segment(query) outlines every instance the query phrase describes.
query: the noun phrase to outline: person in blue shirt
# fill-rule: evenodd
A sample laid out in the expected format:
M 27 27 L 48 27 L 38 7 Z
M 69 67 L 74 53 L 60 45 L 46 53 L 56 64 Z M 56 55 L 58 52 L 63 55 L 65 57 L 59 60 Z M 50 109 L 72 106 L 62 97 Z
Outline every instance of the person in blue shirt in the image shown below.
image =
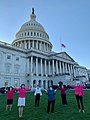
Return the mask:
M 57 91 L 53 89 L 51 85 L 48 90 L 46 90 L 48 96 L 48 100 L 47 113 L 49 113 L 50 112 L 50 108 L 51 106 L 51 110 L 52 114 L 54 112 L 55 100 L 55 91 Z

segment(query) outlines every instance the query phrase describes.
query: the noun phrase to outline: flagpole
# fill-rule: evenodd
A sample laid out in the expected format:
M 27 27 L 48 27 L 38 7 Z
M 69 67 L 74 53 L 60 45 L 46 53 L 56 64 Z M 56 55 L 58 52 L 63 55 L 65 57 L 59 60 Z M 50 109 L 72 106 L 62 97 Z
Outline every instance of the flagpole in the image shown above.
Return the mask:
M 61 49 L 60 47 L 62 53 L 62 42 L 60 37 L 60 45 Z

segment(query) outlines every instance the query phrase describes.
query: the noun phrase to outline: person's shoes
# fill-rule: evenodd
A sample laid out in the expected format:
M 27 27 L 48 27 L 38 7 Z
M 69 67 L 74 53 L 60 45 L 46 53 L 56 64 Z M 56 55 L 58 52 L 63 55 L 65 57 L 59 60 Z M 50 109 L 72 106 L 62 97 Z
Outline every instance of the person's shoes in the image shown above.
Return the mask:
M 81 112 L 81 109 L 79 109 L 79 112 Z
M 85 110 L 82 110 L 83 113 L 85 113 Z
M 19 115 L 19 118 L 21 118 L 21 115 Z

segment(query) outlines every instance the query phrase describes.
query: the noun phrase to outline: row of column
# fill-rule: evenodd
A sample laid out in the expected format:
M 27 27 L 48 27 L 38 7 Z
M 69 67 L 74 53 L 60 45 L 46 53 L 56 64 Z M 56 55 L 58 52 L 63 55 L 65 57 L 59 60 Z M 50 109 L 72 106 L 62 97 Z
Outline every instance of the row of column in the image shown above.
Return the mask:
M 52 60 L 48 60 L 44 59 L 44 63 L 44 65 L 42 61 L 43 59 L 41 58 L 39 58 L 40 59 L 40 63 L 38 62 L 38 58 L 39 57 L 35 57 L 35 68 L 34 68 L 33 64 L 34 60 L 33 62 L 33 56 L 31 56 L 30 69 L 32 75 L 33 73 L 33 68 L 36 69 L 35 72 L 36 70 L 36 75 L 41 74 L 42 77 L 45 73 L 46 77 L 48 75 L 55 75 L 62 74 L 66 73 L 73 74 L 74 68 L 72 64 L 66 63 L 62 61 Z M 43 69 L 45 69 L 44 72 L 43 74 Z M 40 70 L 39 72 L 38 66 L 40 69 Z M 39 66 L 40 64 L 40 67 Z
M 47 43 L 41 41 L 37 41 L 31 40 L 32 41 L 29 40 L 27 41 L 19 41 L 14 44 L 16 47 L 20 47 L 23 48 L 28 49 L 32 47 L 40 50 L 49 51 L 50 52 L 51 50 L 51 46 Z

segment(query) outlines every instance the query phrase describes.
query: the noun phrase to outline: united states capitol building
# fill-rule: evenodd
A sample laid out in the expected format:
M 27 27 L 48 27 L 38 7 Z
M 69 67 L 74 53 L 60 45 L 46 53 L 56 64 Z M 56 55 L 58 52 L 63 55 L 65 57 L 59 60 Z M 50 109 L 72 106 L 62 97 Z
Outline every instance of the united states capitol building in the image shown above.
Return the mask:
M 23 83 L 25 83 L 26 87 L 30 87 L 31 84 L 33 87 L 38 84 L 46 88 L 51 85 L 56 84 L 58 84 L 59 81 L 61 81 L 65 84 L 69 85 L 76 81 L 77 80 L 81 80 L 84 82 L 88 81 L 88 77 L 87 68 L 85 67 L 80 66 L 77 62 L 75 62 L 73 58 L 69 56 L 66 52 L 61 52 L 57 53 L 51 50 L 53 46 L 49 39 L 49 35 L 48 34 L 40 23 L 36 21 L 36 16 L 33 10 L 32 13 L 30 16 L 30 20 L 22 25 L 19 31 L 16 33 L 15 40 L 10 44 L 0 41 L 0 87 L 5 86 L 14 86 L 18 87 Z

